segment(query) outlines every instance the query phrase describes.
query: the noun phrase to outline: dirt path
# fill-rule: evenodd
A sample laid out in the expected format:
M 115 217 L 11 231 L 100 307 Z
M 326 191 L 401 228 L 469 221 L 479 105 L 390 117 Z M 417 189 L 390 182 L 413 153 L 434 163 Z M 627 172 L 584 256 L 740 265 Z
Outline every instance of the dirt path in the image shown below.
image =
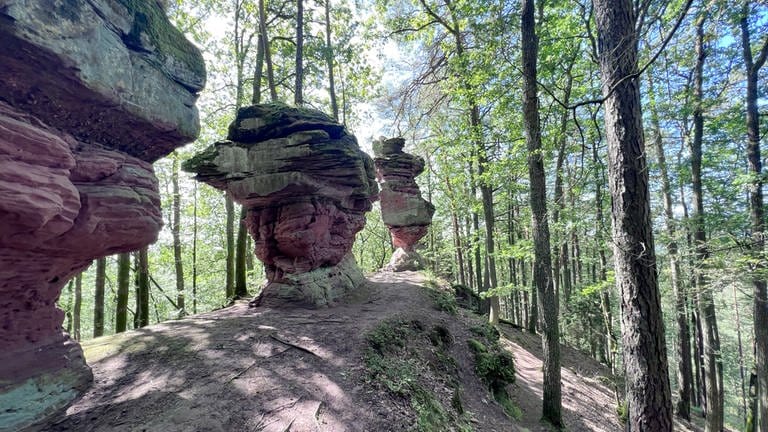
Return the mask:
M 616 414 L 616 403 L 611 389 L 604 384 L 608 382 L 609 370 L 590 358 L 575 350 L 561 345 L 563 366 L 561 370 L 563 419 L 569 432 L 593 431 L 610 432 L 623 430 Z M 502 325 L 502 345 L 514 353 L 517 379 L 510 392 L 518 405 L 524 412 L 523 425 L 533 431 L 549 431 L 549 428 L 536 421 L 541 417 L 542 379 L 542 353 L 540 336 Z
M 95 374 L 94 386 L 59 418 L 40 429 L 47 431 L 276 431 L 411 431 L 416 421 L 406 400 L 373 389 L 364 381 L 363 351 L 367 345 L 365 334 L 382 321 L 398 316 L 447 327 L 458 342 L 474 337 L 468 329 L 482 320 L 465 310 L 458 316 L 434 309 L 434 301 L 421 286 L 425 278 L 419 273 L 375 273 L 357 296 L 346 304 L 321 310 L 248 308 L 245 301 L 218 311 L 202 314 L 84 343 L 87 359 Z M 465 408 L 469 414 L 473 430 L 481 432 L 534 431 L 548 430 L 540 424 L 541 370 L 539 337 L 504 327 L 502 344 L 516 355 L 517 382 L 509 387 L 510 393 L 524 414 L 520 421 L 509 420 L 474 373 L 474 360 L 463 342 L 450 348 L 459 370 Z M 610 390 L 600 383 L 600 365 L 578 353 L 564 349 L 563 398 L 567 431 L 620 431 Z M 578 354 L 573 364 L 567 363 Z

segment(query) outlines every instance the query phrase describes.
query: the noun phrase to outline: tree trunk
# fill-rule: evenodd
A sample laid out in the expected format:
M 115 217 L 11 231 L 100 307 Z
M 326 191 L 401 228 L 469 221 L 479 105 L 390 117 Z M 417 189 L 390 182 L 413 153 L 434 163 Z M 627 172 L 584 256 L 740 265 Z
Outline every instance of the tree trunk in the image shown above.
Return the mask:
M 245 207 L 241 206 L 240 216 L 238 226 L 238 232 L 236 242 L 235 283 L 234 298 L 239 299 L 247 298 L 248 296 L 246 272 L 246 255 L 248 252 L 246 247 L 247 241 L 247 229 L 245 223 L 247 215 L 247 211 Z
M 136 308 L 134 324 L 135 328 L 140 328 L 149 325 L 149 301 L 150 295 L 148 259 L 148 251 L 146 246 L 136 253 L 137 266 L 137 287 Z
M 754 320 L 755 379 L 756 387 L 753 419 L 756 432 L 768 431 L 768 290 L 765 278 L 764 234 L 765 228 L 763 195 L 762 166 L 760 143 L 760 127 L 758 107 L 758 87 L 759 72 L 768 57 L 768 38 L 759 49 L 758 59 L 752 59 L 751 38 L 748 20 L 750 12 L 750 0 L 744 0 L 740 22 L 743 52 L 747 75 L 746 101 L 747 153 L 749 172 L 753 180 L 750 189 L 750 211 L 753 241 L 752 249 L 758 263 L 753 274 Z
M 304 72 L 303 67 L 303 52 L 304 38 L 303 34 L 304 28 L 304 5 L 303 0 L 297 0 L 296 33 L 296 46 L 295 69 L 295 81 L 294 104 L 297 106 L 303 106 L 303 76 Z
M 127 323 L 128 303 L 130 287 L 130 253 L 122 253 L 118 255 L 117 300 L 115 320 L 115 333 L 120 333 L 127 330 Z
M 106 257 L 97 259 L 95 285 L 94 309 L 93 322 L 93 336 L 98 337 L 104 334 L 104 305 L 106 274 Z
M 607 281 L 607 260 L 604 246 L 605 242 L 604 236 L 605 228 L 603 205 L 603 186 L 605 182 L 603 171 L 603 166 L 599 158 L 597 147 L 597 142 L 592 146 L 593 156 L 593 162 L 595 165 L 595 200 L 596 242 L 598 246 L 598 274 L 597 279 L 602 282 Z M 607 285 L 600 291 L 600 300 L 601 312 L 603 320 L 606 354 L 606 358 L 611 371 L 612 375 L 616 375 L 616 349 L 615 345 L 616 339 L 613 329 L 613 318 L 611 306 L 610 289 Z M 615 397 L 619 398 L 618 390 Z
M 722 362 L 720 352 L 719 334 L 715 311 L 714 299 L 704 272 L 705 261 L 708 257 L 706 234 L 704 223 L 703 191 L 701 174 L 703 129 L 703 110 L 702 106 L 703 68 L 706 55 L 704 44 L 704 15 L 697 20 L 696 31 L 697 35 L 695 44 L 696 62 L 693 77 L 693 138 L 689 140 L 691 157 L 692 199 L 692 223 L 696 261 L 695 277 L 699 312 L 702 322 L 704 369 L 707 390 L 706 432 L 720 432 L 723 427 L 723 393 Z
M 270 98 L 272 102 L 276 102 L 278 100 L 271 56 L 271 43 L 267 33 L 265 0 L 259 0 L 259 24 L 261 36 L 264 44 L 264 60 L 266 64 L 268 86 L 270 91 Z
M 197 182 L 195 180 L 193 193 L 194 197 L 193 210 L 193 233 L 192 256 L 192 308 L 193 314 L 197 314 L 197 252 L 198 230 L 197 216 L 198 210 Z
M 173 247 L 176 281 L 178 317 L 182 317 L 186 315 L 185 304 L 183 264 L 182 257 L 182 247 L 180 238 L 181 208 L 181 197 L 179 189 L 179 167 L 178 156 L 175 152 L 172 156 L 172 174 L 171 178 L 172 182 L 173 199 L 172 208 L 172 227 Z
M 329 92 L 332 114 L 335 121 L 339 122 L 339 109 L 336 95 L 334 69 L 334 54 L 332 42 L 332 36 L 330 16 L 331 6 L 331 0 L 325 0 L 325 29 L 326 36 L 325 57 L 327 65 L 329 81 Z
M 733 302 L 735 315 L 738 350 L 738 355 L 740 379 L 740 384 L 742 408 L 742 412 L 745 419 L 747 418 L 748 414 L 746 390 L 745 387 L 746 383 L 746 379 L 744 357 L 743 344 L 742 339 L 741 320 L 738 301 L 736 284 L 732 284 L 731 289 L 732 287 Z
M 71 279 L 67 285 L 67 302 L 65 308 L 65 314 L 67 323 L 65 328 L 67 333 L 71 334 L 72 328 L 72 309 L 73 299 L 74 283 L 74 279 Z
M 72 318 L 73 320 L 73 326 L 72 331 L 73 339 L 77 341 L 81 340 L 81 321 L 82 299 L 82 272 L 75 277 L 74 296 L 74 302 Z
M 466 279 L 466 274 L 463 253 L 462 246 L 462 242 L 459 229 L 458 218 L 455 211 L 451 211 L 451 219 L 453 231 L 454 243 L 456 253 L 458 269 L 458 279 L 460 284 L 464 286 L 468 285 L 467 284 Z
M 535 255 L 534 282 L 538 296 L 538 308 L 541 316 L 543 353 L 543 401 L 542 418 L 557 427 L 562 426 L 560 352 L 558 318 L 558 301 L 552 277 L 549 230 L 546 205 L 546 178 L 543 162 L 537 88 L 537 68 L 538 42 L 535 30 L 534 0 L 522 0 L 521 34 L 524 89 L 523 110 L 525 134 L 528 150 L 528 164 L 530 184 L 530 201 L 532 216 L 532 228 Z
M 565 161 L 567 141 L 568 110 L 563 109 L 559 119 L 558 146 L 558 154 L 556 162 L 554 190 L 554 199 L 552 215 L 552 221 L 557 231 L 560 220 L 560 212 L 564 205 L 563 176 L 563 166 Z M 555 267 L 554 277 L 555 291 L 559 296 L 561 292 L 560 280 L 562 282 L 562 294 L 567 304 L 570 295 L 571 287 L 568 264 L 568 247 L 565 230 L 557 239 L 559 246 L 554 247 L 555 255 L 553 260 Z M 572 71 L 576 56 L 572 56 L 565 69 L 566 82 L 563 92 L 562 103 L 567 106 L 570 102 L 570 97 L 573 82 Z
M 261 32 L 261 25 L 259 22 L 259 31 L 257 35 L 257 47 L 256 64 L 254 68 L 252 87 L 252 93 L 251 104 L 260 104 L 262 99 L 261 95 L 263 75 L 265 51 L 264 47 L 265 41 L 262 33 Z
M 672 431 L 672 408 L 663 320 L 661 310 L 651 218 L 648 178 L 643 135 L 640 91 L 637 76 L 637 51 L 636 16 L 632 0 L 594 0 L 602 89 L 605 100 L 604 112 L 606 135 L 608 146 L 608 172 L 612 203 L 613 236 L 616 280 L 622 295 L 622 331 L 628 410 L 628 427 L 631 431 Z
M 226 238 L 226 267 L 225 290 L 226 298 L 228 302 L 234 298 L 235 259 L 235 252 L 234 215 L 234 203 L 231 197 L 228 193 L 225 193 L 226 225 L 226 230 L 225 234 Z
M 662 198 L 664 210 L 666 233 L 669 239 L 667 247 L 670 269 L 670 279 L 675 299 L 675 309 L 677 337 L 676 349 L 678 358 L 677 377 L 678 384 L 676 410 L 677 416 L 690 421 L 690 409 L 692 389 L 692 370 L 690 336 L 687 312 L 687 294 L 684 287 L 678 255 L 677 232 L 673 209 L 671 188 L 662 139 L 660 122 L 655 102 L 654 83 L 650 74 L 648 74 L 651 121 L 654 132 L 654 145 L 657 155 L 660 174 Z

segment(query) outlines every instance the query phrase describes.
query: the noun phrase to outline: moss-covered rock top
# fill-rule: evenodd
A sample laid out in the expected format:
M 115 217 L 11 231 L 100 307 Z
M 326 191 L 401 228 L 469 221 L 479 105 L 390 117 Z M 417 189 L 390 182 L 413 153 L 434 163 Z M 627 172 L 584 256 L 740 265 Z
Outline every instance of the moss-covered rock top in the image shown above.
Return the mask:
M 380 158 L 395 154 L 402 154 L 405 143 L 405 139 L 401 137 L 387 138 L 382 137 L 378 140 L 373 140 L 373 150 L 375 157 Z
M 346 134 L 344 126 L 335 121 L 328 115 L 320 111 L 308 108 L 294 107 L 281 103 L 268 103 L 241 108 L 238 112 L 236 119 L 230 126 L 228 138 L 233 141 L 242 142 L 254 142 L 287 136 L 296 132 L 315 130 L 323 130 L 333 139 L 337 139 Z
M 206 70 L 204 60 L 200 52 L 177 28 L 172 25 L 156 1 L 136 0 L 117 0 L 126 8 L 133 19 L 132 25 L 129 32 L 123 36 L 123 40 L 130 48 L 151 53 L 154 61 L 159 68 L 166 69 L 173 79 L 191 90 L 196 92 L 202 90 L 205 83 Z

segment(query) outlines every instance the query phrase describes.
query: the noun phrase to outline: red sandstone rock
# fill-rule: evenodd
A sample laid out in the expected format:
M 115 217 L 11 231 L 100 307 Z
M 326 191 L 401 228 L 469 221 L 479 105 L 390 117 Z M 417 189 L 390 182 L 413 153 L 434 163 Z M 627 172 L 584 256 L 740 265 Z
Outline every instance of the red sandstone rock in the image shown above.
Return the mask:
M 369 211 L 378 191 L 370 158 L 360 150 L 355 138 L 326 115 L 314 110 L 290 108 L 278 103 L 243 108 L 230 128 L 229 141 L 218 142 L 183 165 L 183 169 L 196 173 L 196 178 L 225 191 L 248 209 L 246 223 L 255 243 L 255 254 L 265 265 L 269 285 L 263 290 L 261 302 L 269 305 L 298 304 L 320 306 L 333 303 L 359 284 L 363 277 L 350 254 L 355 236 L 365 225 L 365 212 Z
M 424 169 L 423 158 L 402 152 L 405 142 L 403 138 L 381 139 L 374 142 L 373 148 L 375 156 L 374 160 L 377 178 L 381 186 L 381 201 L 382 219 L 389 229 L 393 239 L 393 243 L 398 249 L 386 269 L 397 271 L 413 270 L 422 261 L 415 252 L 414 246 L 427 232 L 435 209 L 433 205 L 421 197 L 421 193 L 415 179 Z M 409 254 L 415 255 L 409 258 Z
M 199 128 L 194 102 L 205 78 L 201 54 L 173 28 L 155 2 L 119 0 L 74 0 L 53 4 L 46 0 L 0 3 L 0 147 L 0 431 L 21 429 L 64 407 L 90 383 L 91 375 L 78 344 L 71 341 L 61 328 L 64 315 L 55 305 L 64 284 L 98 257 L 135 250 L 154 241 L 162 225 L 157 182 L 150 162 L 195 138 Z

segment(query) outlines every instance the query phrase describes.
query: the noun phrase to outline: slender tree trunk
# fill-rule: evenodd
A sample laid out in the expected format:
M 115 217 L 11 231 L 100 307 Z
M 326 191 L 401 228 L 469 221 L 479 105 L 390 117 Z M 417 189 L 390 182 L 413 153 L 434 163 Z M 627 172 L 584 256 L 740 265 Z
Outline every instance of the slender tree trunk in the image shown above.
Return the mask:
M 676 349 L 678 358 L 677 377 L 678 384 L 676 410 L 677 416 L 690 421 L 690 409 L 692 389 L 692 370 L 690 336 L 687 313 L 687 294 L 682 283 L 683 278 L 681 272 L 678 254 L 677 234 L 676 223 L 673 212 L 672 196 L 664 149 L 662 139 L 660 122 L 655 102 L 654 84 L 652 75 L 648 74 L 651 121 L 654 132 L 654 145 L 657 155 L 660 174 L 662 198 L 664 209 L 666 234 L 669 239 L 667 247 L 670 269 L 670 280 L 675 298 L 675 309 L 677 337 Z
M 723 427 L 723 391 L 722 364 L 720 352 L 719 332 L 715 312 L 714 299 L 703 270 L 708 255 L 704 222 L 703 190 L 701 173 L 703 130 L 703 110 L 702 106 L 703 68 L 706 55 L 704 44 L 704 27 L 705 15 L 697 19 L 695 51 L 697 59 L 694 71 L 693 106 L 693 138 L 689 140 L 691 157 L 692 199 L 693 213 L 692 218 L 696 258 L 696 269 L 695 274 L 699 313 L 703 321 L 704 367 L 707 391 L 706 432 L 720 432 Z
M 704 357 L 704 348 L 702 332 L 702 324 L 697 306 L 695 311 L 692 316 L 695 332 L 694 338 L 695 342 L 695 348 L 694 350 L 696 381 L 698 389 L 698 397 L 699 405 L 702 409 L 702 416 L 703 418 L 707 410 L 707 387 L 705 374 Z M 696 306 L 698 303 L 698 299 L 697 294 L 694 294 L 694 302 Z
M 192 256 L 192 308 L 193 314 L 197 314 L 197 252 L 198 230 L 198 195 L 197 186 L 198 182 L 194 182 L 194 188 L 193 193 L 194 197 L 193 210 L 193 233 Z
M 329 81 L 329 92 L 332 114 L 335 121 L 339 122 L 339 109 L 336 95 L 334 69 L 334 54 L 332 42 L 332 35 L 330 15 L 331 7 L 331 0 L 325 0 L 325 30 L 326 36 L 325 57 L 327 65 Z
M 127 330 L 127 323 L 128 303 L 130 287 L 130 261 L 131 257 L 130 253 L 122 253 L 118 255 L 118 270 L 117 285 L 118 285 L 115 321 L 115 332 L 120 333 Z
M 270 91 L 270 100 L 275 103 L 278 99 L 278 98 L 274 76 L 272 59 L 271 58 L 271 43 L 268 35 L 266 23 L 266 15 L 265 0 L 259 0 L 259 23 L 260 31 L 264 45 L 264 60 L 266 64 L 268 86 Z
M 74 283 L 74 279 L 71 279 L 67 285 L 67 302 L 65 306 L 66 310 L 65 314 L 67 323 L 65 328 L 67 333 L 71 334 L 72 328 L 72 311 L 73 297 Z
M 98 337 L 104 335 L 104 312 L 106 272 L 106 257 L 97 259 L 95 285 L 94 309 L 93 322 L 93 336 Z
M 150 295 L 148 259 L 148 250 L 145 246 L 137 252 L 137 302 L 135 322 L 134 323 L 136 328 L 140 328 L 149 325 L 149 301 Z
M 458 218 L 454 210 L 451 213 L 451 219 L 453 231 L 454 243 L 456 253 L 458 268 L 459 283 L 464 286 L 466 286 L 466 282 L 465 267 L 462 246 L 462 242 L 459 227 Z
M 747 399 L 745 386 L 746 382 L 745 368 L 742 335 L 741 324 L 741 320 L 737 295 L 736 284 L 732 284 L 732 292 L 734 309 L 736 322 L 736 326 L 738 349 L 739 368 L 740 376 L 740 383 L 742 410 L 745 420 L 749 414 L 747 406 Z
M 247 250 L 246 246 L 247 242 L 247 229 L 245 223 L 247 215 L 247 211 L 245 207 L 241 206 L 236 243 L 235 279 L 234 298 L 238 299 L 247 298 L 248 296 L 246 272 L 246 258 Z
M 227 302 L 234 298 L 235 286 L 234 282 L 235 274 L 235 244 L 234 221 L 234 203 L 232 198 L 227 192 L 225 196 L 226 222 L 225 234 L 226 238 L 226 269 L 225 290 Z
M 560 352 L 558 314 L 558 300 L 554 287 L 551 264 L 549 230 L 546 203 L 546 178 L 543 162 L 537 88 L 537 69 L 538 41 L 535 29 L 535 0 L 522 0 L 521 11 L 522 54 L 524 89 L 523 110 L 525 134 L 528 150 L 528 164 L 530 184 L 530 203 L 532 215 L 532 227 L 535 255 L 534 280 L 538 294 L 538 308 L 542 319 L 543 371 L 543 403 L 542 418 L 557 427 L 562 426 Z
M 603 203 L 603 186 L 605 182 L 603 171 L 603 166 L 598 156 L 597 144 L 592 145 L 593 156 L 593 162 L 595 165 L 595 202 L 596 242 L 598 246 L 598 274 L 597 279 L 602 282 L 607 281 L 607 260 L 604 246 L 605 242 L 604 236 L 605 230 Z M 616 349 L 615 345 L 616 339 L 613 329 L 613 316 L 611 307 L 610 288 L 607 286 L 600 291 L 600 304 L 603 321 L 606 352 L 606 358 L 611 371 L 612 375 L 616 375 Z M 618 390 L 615 397 L 619 397 Z
M 750 14 L 750 0 L 744 0 L 742 8 L 742 14 L 740 22 L 743 52 L 747 76 L 746 101 L 747 153 L 749 172 L 753 180 L 750 189 L 750 211 L 753 241 L 752 249 L 758 263 L 753 274 L 754 324 L 755 377 L 751 381 L 756 383 L 753 419 L 755 430 L 761 432 L 768 431 L 768 286 L 764 277 L 765 267 L 764 241 L 765 231 L 765 223 L 763 195 L 762 164 L 760 144 L 760 127 L 758 107 L 759 72 L 768 57 L 768 39 L 764 40 L 756 59 L 752 58 L 751 39 L 748 19 Z
M 81 321 L 82 299 L 82 272 L 75 277 L 74 295 L 73 318 L 73 339 L 77 341 L 81 340 Z
M 633 431 L 648 431 L 661 432 L 672 431 L 672 409 L 665 338 L 656 268 L 656 261 L 651 220 L 650 202 L 642 123 L 641 102 L 638 78 L 626 78 L 637 73 L 637 53 L 636 14 L 632 0 L 594 0 L 595 15 L 603 95 L 605 99 L 604 111 L 608 149 L 609 184 L 613 201 L 612 210 L 614 251 L 616 280 L 622 295 L 622 330 L 628 410 L 628 428 Z
M 176 281 L 178 317 L 186 316 L 184 286 L 184 277 L 182 251 L 182 247 L 180 237 L 181 211 L 181 197 L 179 187 L 179 169 L 178 156 L 175 152 L 172 156 L 172 174 L 171 178 L 172 182 L 173 199 L 172 208 L 172 232 L 173 242 L 174 264 Z
M 701 325 L 697 309 L 698 299 L 695 289 L 687 305 L 691 315 L 689 317 L 691 325 L 693 343 L 692 346 L 693 351 L 692 361 L 694 370 L 693 375 L 692 390 L 693 404 L 703 408 L 702 415 L 706 408 L 706 398 L 705 400 L 706 386 L 703 377 L 703 363 L 702 352 L 703 346 L 701 332 Z M 682 221 L 682 226 L 687 227 L 685 231 L 686 243 L 688 250 L 693 250 L 693 240 L 691 232 L 691 224 L 684 186 L 682 180 L 679 184 L 679 198 L 683 212 Z M 695 278 L 693 270 L 687 272 L 693 276 L 689 277 L 691 287 L 695 287 Z M 682 166 L 682 145 L 681 150 L 677 156 L 677 162 L 678 166 Z M 688 263 L 690 270 L 695 267 L 693 261 L 689 258 Z M 683 132 L 683 136 L 687 135 Z
M 295 83 L 294 102 L 296 106 L 303 106 L 303 76 L 304 72 L 303 67 L 303 52 L 304 38 L 303 34 L 304 28 L 304 4 L 303 0 L 297 0 L 296 33 L 296 46 L 295 69 Z
M 265 51 L 264 47 L 265 41 L 262 33 L 261 32 L 261 23 L 259 23 L 259 31 L 257 35 L 257 47 L 256 64 L 254 68 L 252 88 L 252 94 L 251 103 L 255 105 L 261 103 L 262 96 L 261 92 L 262 90 L 262 86 L 264 63 Z
M 568 110 L 564 109 L 561 113 L 558 136 L 558 154 L 555 171 L 554 200 L 552 214 L 553 225 L 559 230 L 560 212 L 564 205 L 563 176 L 563 167 L 566 156 L 568 115 Z M 555 254 L 553 260 L 555 267 L 554 277 L 555 291 L 558 296 L 561 292 L 560 281 L 562 281 L 562 293 L 566 303 L 570 297 L 571 287 L 568 262 L 568 245 L 564 229 L 557 240 L 558 245 L 554 248 Z M 566 80 L 562 102 L 567 106 L 570 102 L 570 96 L 573 82 L 572 71 L 576 56 L 572 56 L 565 69 Z

